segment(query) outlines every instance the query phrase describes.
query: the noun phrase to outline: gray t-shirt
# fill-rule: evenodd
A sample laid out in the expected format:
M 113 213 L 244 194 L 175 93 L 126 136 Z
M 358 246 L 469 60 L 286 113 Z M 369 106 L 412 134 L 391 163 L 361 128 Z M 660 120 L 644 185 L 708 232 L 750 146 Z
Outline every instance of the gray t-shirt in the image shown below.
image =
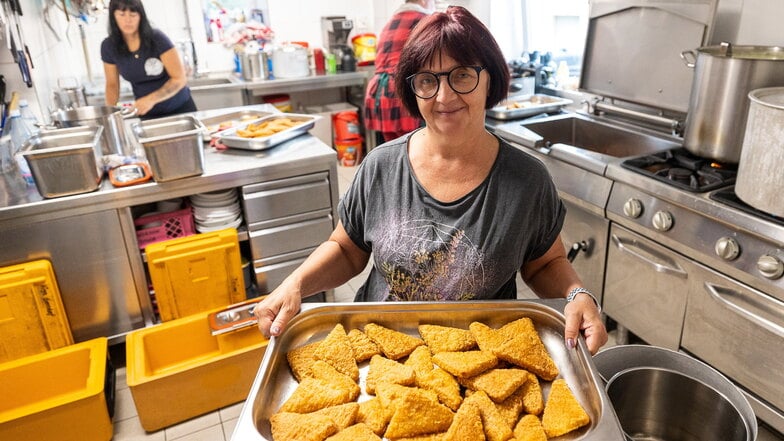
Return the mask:
M 524 263 L 542 256 L 552 245 L 560 232 L 565 215 L 565 208 L 545 167 L 540 161 L 501 140 L 497 158 L 487 178 L 475 189 L 457 201 L 444 203 L 430 196 L 417 180 L 410 166 L 407 149 L 408 135 L 372 150 L 360 165 L 353 181 L 338 207 L 340 219 L 348 235 L 358 247 L 373 254 L 373 267 L 367 280 L 356 294 L 355 301 L 436 301 L 502 299 L 514 299 L 516 295 L 515 276 Z

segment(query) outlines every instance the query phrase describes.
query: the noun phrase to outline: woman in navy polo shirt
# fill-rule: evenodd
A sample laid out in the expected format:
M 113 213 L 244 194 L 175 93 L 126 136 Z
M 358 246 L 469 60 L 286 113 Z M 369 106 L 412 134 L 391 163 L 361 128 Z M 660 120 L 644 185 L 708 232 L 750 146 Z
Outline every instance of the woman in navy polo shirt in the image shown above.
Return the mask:
M 151 118 L 196 111 L 187 83 L 185 71 L 178 53 L 170 39 L 160 30 L 152 28 L 148 20 L 141 0 L 111 0 L 109 7 L 109 35 L 101 44 L 101 54 L 106 78 L 105 93 L 106 104 L 112 106 L 117 104 L 119 97 L 119 76 L 131 83 L 135 100 L 134 106 L 141 117 Z

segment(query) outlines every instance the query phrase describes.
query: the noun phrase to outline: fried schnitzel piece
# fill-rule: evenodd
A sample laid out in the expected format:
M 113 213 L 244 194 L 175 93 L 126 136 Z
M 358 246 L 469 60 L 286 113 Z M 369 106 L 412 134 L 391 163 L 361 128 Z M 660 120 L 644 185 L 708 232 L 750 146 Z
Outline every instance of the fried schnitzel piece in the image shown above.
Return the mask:
M 495 402 L 502 402 L 523 385 L 528 379 L 528 372 L 520 369 L 490 369 L 478 375 L 467 378 L 461 378 L 457 381 L 463 386 L 476 391 L 483 391 Z
M 590 423 L 590 418 L 575 397 L 564 379 L 560 378 L 552 382 L 542 418 L 542 425 L 548 438 L 556 437 L 577 429 Z
M 360 392 L 359 386 L 350 378 L 322 360 L 318 360 L 313 363 L 311 370 L 313 377 L 307 377 L 302 380 L 291 395 L 282 405 L 280 411 L 286 412 L 309 413 L 331 406 L 347 403 L 356 400 Z
M 370 359 L 373 355 L 377 355 L 381 353 L 380 349 L 377 344 L 370 339 L 365 333 L 358 329 L 353 329 L 347 334 L 352 346 L 354 357 L 357 363 Z
M 450 409 L 424 394 L 416 393 L 405 393 L 398 400 L 395 411 L 384 434 L 386 438 L 393 439 L 437 433 L 446 431 L 452 423 L 454 415 Z
M 327 407 L 312 413 L 313 414 L 325 415 L 331 419 L 337 426 L 338 430 L 342 430 L 354 424 L 358 414 L 360 404 L 353 402 L 340 405 Z
M 528 383 L 527 381 L 522 388 L 520 388 L 507 398 L 507 399 L 500 403 L 495 403 L 499 412 L 503 417 L 509 427 L 514 427 L 519 419 L 520 415 L 524 408 L 524 392 L 523 390 Z
M 305 414 L 286 412 L 281 412 L 273 415 L 270 419 L 272 436 L 275 441 L 322 441 L 330 435 L 337 433 L 338 429 L 334 422 L 328 416 L 313 414 Z
M 482 391 L 478 391 L 465 399 L 465 402 L 469 402 L 475 405 L 479 408 L 484 431 L 486 437 L 488 441 L 508 441 L 513 435 L 512 426 L 508 425 L 501 413 L 499 412 L 494 403 L 486 393 Z
M 375 394 L 377 384 L 383 382 L 403 385 L 408 386 L 413 385 L 415 381 L 415 374 L 412 368 L 396 361 L 385 358 L 379 355 L 376 355 L 371 358 L 366 378 L 365 388 L 367 393 L 371 394 Z
M 316 378 L 306 377 L 299 384 L 292 394 L 283 404 L 280 409 L 281 412 L 310 413 L 328 407 L 343 404 L 353 401 L 356 397 L 352 397 L 351 392 L 343 388 L 338 387 L 332 382 Z
M 397 360 L 410 354 L 417 347 L 424 344 L 424 340 L 385 327 L 374 323 L 369 323 L 364 326 L 364 331 L 369 338 L 378 345 L 385 356 L 393 360 Z
M 427 346 L 419 346 L 410 354 L 404 363 L 406 366 L 410 366 L 414 371 L 417 376 L 425 375 L 427 372 L 432 371 L 434 367 L 430 351 Z
M 406 395 L 412 394 L 420 396 L 422 400 L 428 400 L 438 402 L 438 397 L 435 392 L 423 389 L 412 387 L 408 387 L 396 384 L 382 382 L 377 385 L 377 396 L 384 407 L 391 412 L 394 413 L 399 402 Z
M 354 356 L 352 344 L 346 333 L 342 324 L 338 323 L 319 345 L 314 354 L 314 358 L 318 360 L 322 360 L 333 366 L 340 372 L 352 378 L 355 382 L 359 380 L 359 370 Z
M 522 417 L 515 426 L 514 430 L 514 434 L 516 441 L 547 441 L 547 436 L 538 417 L 534 415 L 528 414 Z
M 467 351 L 463 352 L 444 352 L 433 355 L 433 361 L 440 367 L 451 374 L 459 378 L 468 378 L 479 374 L 496 366 L 498 361 L 497 357 L 490 352 L 484 351 Z
M 359 403 L 359 409 L 356 420 L 369 426 L 376 435 L 381 436 L 385 431 L 388 423 L 392 416 L 392 410 L 386 408 L 378 397 Z
M 490 351 L 500 359 L 528 370 L 548 381 L 553 380 L 558 374 L 558 369 L 543 344 L 530 318 L 525 317 L 506 324 L 497 331 L 479 322 L 473 322 L 468 326 L 478 342 L 480 349 Z
M 440 368 L 434 368 L 428 372 L 421 374 L 417 373 L 415 379 L 415 383 L 417 387 L 435 392 L 440 402 L 454 411 L 458 409 L 461 404 L 463 399 L 460 393 L 460 386 L 456 379 L 451 374 Z
M 440 352 L 450 352 L 467 351 L 476 348 L 477 344 L 473 334 L 468 330 L 452 327 L 422 324 L 418 326 L 419 332 L 428 347 L 433 354 Z
M 540 415 L 544 408 L 544 401 L 541 386 L 536 375 L 528 372 L 528 380 L 520 389 L 523 395 L 523 408 L 526 413 L 536 415 Z
M 454 417 L 450 426 L 447 432 L 443 437 L 443 441 L 486 441 L 481 416 L 481 411 L 477 405 L 466 400 L 464 400 Z
M 301 382 L 303 378 L 311 376 L 311 366 L 315 360 L 314 356 L 320 342 L 314 342 L 288 351 L 287 356 L 288 363 L 291 371 L 297 381 Z
M 408 437 L 396 438 L 395 441 L 445 441 L 446 432 L 441 432 L 443 433 L 438 433 L 418 436 L 412 437 Z
M 371 429 L 370 427 L 363 423 L 358 423 L 342 430 L 335 435 L 329 437 L 325 441 L 383 441 Z

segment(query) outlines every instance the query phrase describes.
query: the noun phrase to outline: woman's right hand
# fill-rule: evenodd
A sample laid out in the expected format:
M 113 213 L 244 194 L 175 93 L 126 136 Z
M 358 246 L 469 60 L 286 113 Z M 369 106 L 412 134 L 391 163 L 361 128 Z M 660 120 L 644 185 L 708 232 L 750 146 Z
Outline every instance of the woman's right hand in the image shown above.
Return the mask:
M 258 325 L 259 329 L 266 338 L 273 336 L 279 336 L 283 331 L 290 320 L 299 312 L 301 305 L 301 298 L 299 294 L 292 290 L 287 290 L 284 283 L 276 289 L 256 305 L 253 311 L 258 320 Z

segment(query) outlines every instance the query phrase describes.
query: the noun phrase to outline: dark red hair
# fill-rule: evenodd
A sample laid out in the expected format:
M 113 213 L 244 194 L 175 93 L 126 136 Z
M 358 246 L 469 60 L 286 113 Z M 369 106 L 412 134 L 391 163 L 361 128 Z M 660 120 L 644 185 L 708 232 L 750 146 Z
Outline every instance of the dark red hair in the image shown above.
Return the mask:
M 442 51 L 462 65 L 479 65 L 485 67 L 490 79 L 490 86 L 485 107 L 489 109 L 499 103 L 507 96 L 510 78 L 505 59 L 497 43 L 486 26 L 466 9 L 458 6 L 450 6 L 445 12 L 433 14 L 422 19 L 413 30 L 402 51 L 395 75 L 396 91 L 406 109 L 414 116 L 421 118 L 417 103 L 417 99 L 406 78 L 430 63 Z

